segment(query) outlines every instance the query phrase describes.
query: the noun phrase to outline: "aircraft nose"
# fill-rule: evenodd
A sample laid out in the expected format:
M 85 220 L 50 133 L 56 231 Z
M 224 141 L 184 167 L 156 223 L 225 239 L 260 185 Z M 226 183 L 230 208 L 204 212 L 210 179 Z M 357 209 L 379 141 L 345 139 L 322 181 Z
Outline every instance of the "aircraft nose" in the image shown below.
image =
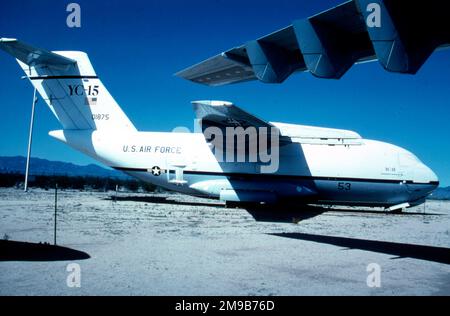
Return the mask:
M 410 205 L 414 206 L 418 205 L 436 189 L 439 185 L 439 180 L 436 174 L 428 167 L 422 163 L 418 163 L 414 165 L 413 175 L 413 185 L 409 186 L 410 200 Z
M 430 168 L 421 162 L 415 171 L 415 175 L 418 180 L 420 180 L 420 182 L 427 183 L 431 184 L 436 189 L 439 185 L 439 179 L 435 172 Z
M 430 183 L 435 185 L 437 188 L 439 185 L 439 179 L 435 172 L 430 168 L 426 166 L 425 166 L 427 170 L 427 178 L 428 178 Z

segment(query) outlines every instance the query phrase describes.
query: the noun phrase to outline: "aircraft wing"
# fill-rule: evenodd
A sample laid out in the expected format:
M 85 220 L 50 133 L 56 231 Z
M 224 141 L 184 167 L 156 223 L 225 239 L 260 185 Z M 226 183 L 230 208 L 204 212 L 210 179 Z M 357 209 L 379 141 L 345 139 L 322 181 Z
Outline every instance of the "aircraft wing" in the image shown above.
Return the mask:
M 251 66 L 249 66 L 248 61 L 239 61 L 239 56 L 245 57 L 245 55 L 242 48 L 237 48 L 230 51 L 213 57 L 201 63 L 176 74 L 178 76 L 199 83 L 207 84 L 213 86 L 217 86 L 234 83 L 238 83 L 257 79 Z M 228 56 L 233 56 L 231 51 L 235 51 L 235 61 Z
M 270 132 L 270 128 L 276 128 L 275 126 L 252 115 L 229 102 L 221 101 L 194 101 L 193 104 L 195 115 L 197 120 L 201 120 L 203 129 L 212 126 L 221 128 L 232 127 L 241 127 L 245 129 L 249 127 L 261 128 L 266 127 Z
M 282 83 L 292 74 L 298 72 L 309 72 L 319 78 L 339 79 L 355 64 L 377 60 L 387 71 L 412 74 L 417 72 L 436 48 L 447 47 L 450 43 L 450 19 L 446 16 L 448 11 L 441 9 L 441 2 L 437 0 L 421 1 L 412 1 L 405 5 L 401 0 L 352 0 L 308 18 L 295 21 L 287 27 L 229 50 L 196 65 L 179 72 L 175 75 L 193 82 L 213 86 L 235 83 L 251 80 L 259 80 L 265 83 Z
M 16 39 L 0 38 L 0 49 L 2 49 L 23 63 L 27 65 L 32 67 L 41 65 L 52 66 L 64 66 L 74 64 L 76 63 L 76 61 L 58 54 L 56 54 L 46 50 L 34 47 L 19 41 Z

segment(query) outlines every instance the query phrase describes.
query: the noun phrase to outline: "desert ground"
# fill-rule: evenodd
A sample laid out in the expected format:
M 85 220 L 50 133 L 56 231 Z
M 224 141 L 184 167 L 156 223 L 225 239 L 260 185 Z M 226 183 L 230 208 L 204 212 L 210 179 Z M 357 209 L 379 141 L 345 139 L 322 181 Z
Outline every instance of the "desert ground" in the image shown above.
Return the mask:
M 70 260 L 64 257 L 38 261 L 27 261 L 22 258 L 0 260 L 0 295 L 256 295 L 450 295 L 450 202 L 431 201 L 404 214 L 388 214 L 358 209 L 330 210 L 300 219 L 293 217 L 285 222 L 257 222 L 246 210 L 225 208 L 221 202 L 171 194 L 141 194 L 119 193 L 116 201 L 110 200 L 115 193 L 61 191 L 58 197 L 58 216 L 57 239 L 59 245 L 87 254 L 91 258 Z M 53 242 L 54 192 L 32 189 L 28 194 L 16 189 L 0 189 L 0 239 L 36 243 Z M 79 263 L 80 270 L 79 287 L 68 286 L 68 264 Z M 369 287 L 367 281 L 372 271 L 366 271 L 371 263 L 380 267 L 379 286 Z

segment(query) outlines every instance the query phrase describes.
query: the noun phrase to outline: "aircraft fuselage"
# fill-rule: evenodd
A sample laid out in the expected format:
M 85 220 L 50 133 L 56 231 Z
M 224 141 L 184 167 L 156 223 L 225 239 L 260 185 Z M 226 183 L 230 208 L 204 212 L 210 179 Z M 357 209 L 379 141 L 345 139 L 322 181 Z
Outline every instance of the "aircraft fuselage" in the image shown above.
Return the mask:
M 147 182 L 175 191 L 192 195 L 219 199 L 229 202 L 259 202 L 274 203 L 284 201 L 338 205 L 373 206 L 387 207 L 407 203 L 411 206 L 419 204 L 439 185 L 437 176 L 413 154 L 402 148 L 386 143 L 362 139 L 358 145 L 303 144 L 295 141 L 280 147 L 278 172 L 266 174 L 260 172 L 260 163 L 219 163 L 202 133 L 158 133 L 136 132 L 125 134 L 111 135 L 112 131 L 106 133 L 98 131 L 58 131 L 49 133 L 54 137 L 116 169 Z

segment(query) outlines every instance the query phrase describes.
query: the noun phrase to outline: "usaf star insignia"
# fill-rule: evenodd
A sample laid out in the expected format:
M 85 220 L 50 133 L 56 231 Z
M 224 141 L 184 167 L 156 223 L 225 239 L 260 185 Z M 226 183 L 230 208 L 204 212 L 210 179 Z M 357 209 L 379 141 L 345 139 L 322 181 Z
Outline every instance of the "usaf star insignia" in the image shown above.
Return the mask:
M 154 176 L 160 176 L 162 172 L 161 168 L 157 166 L 156 166 L 152 168 L 151 171 Z

